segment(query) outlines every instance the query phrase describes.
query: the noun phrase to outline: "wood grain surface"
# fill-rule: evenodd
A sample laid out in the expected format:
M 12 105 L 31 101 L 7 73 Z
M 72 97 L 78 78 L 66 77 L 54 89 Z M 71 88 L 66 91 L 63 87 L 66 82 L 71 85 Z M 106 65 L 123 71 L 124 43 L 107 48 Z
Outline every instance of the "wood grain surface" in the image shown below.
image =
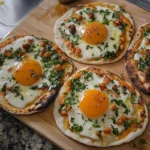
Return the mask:
M 150 150 L 150 122 L 148 125 L 146 130 L 143 135 L 131 142 L 123 145 L 114 147 L 106 148 L 98 148 L 94 147 L 86 146 L 75 141 L 63 135 L 57 127 L 53 117 L 53 101 L 45 110 L 39 113 L 27 116 L 15 116 L 16 118 L 20 120 L 27 125 L 49 140 L 53 142 L 57 145 L 63 149 L 70 150 L 95 150 L 99 149 L 104 150 L 130 150 L 134 149 L 145 150 Z M 94 2 L 96 2 L 96 0 L 78 0 L 74 3 L 68 5 L 64 5 L 58 4 L 58 0 L 44 0 L 44 2 L 39 5 L 30 15 L 26 17 L 24 21 L 15 28 L 9 35 L 18 34 L 32 34 L 38 36 L 44 37 L 50 40 L 54 41 L 53 36 L 54 38 L 54 32 L 53 32 L 55 21 L 67 11 L 70 7 L 75 6 L 78 4 Z M 135 25 L 136 29 L 141 25 L 149 21 L 150 21 L 150 13 L 124 0 L 100 0 L 103 2 L 118 4 L 122 6 L 130 13 L 133 18 Z M 121 60 L 113 64 L 97 66 L 93 65 L 93 67 L 98 67 L 103 68 L 112 72 L 118 75 L 122 73 L 125 79 L 126 80 L 130 82 L 130 81 L 125 70 L 124 62 L 124 58 L 121 59 Z M 77 62 L 73 61 L 73 62 L 77 69 L 87 66 Z M 150 97 L 146 96 L 147 95 L 142 94 L 142 97 L 145 102 L 150 102 Z M 146 139 L 147 143 L 148 144 L 140 144 L 140 142 L 139 142 L 142 138 Z

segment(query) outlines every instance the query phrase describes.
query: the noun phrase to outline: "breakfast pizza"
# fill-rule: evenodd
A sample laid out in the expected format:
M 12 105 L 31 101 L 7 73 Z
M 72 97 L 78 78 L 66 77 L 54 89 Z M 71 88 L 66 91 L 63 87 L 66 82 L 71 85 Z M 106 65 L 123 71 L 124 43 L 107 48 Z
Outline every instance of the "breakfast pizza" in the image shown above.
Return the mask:
M 29 114 L 40 111 L 47 106 L 49 102 L 53 99 L 61 85 L 65 81 L 66 81 L 71 74 L 73 69 L 73 67 L 70 61 L 62 51 L 52 42 L 46 39 L 33 36 L 34 35 L 17 35 L 9 38 L 0 43 L 0 107 L 1 107 L 11 113 L 18 114 Z
M 128 73 L 129 77 L 135 86 L 141 91 L 146 94 L 150 95 L 150 22 L 149 24 L 145 24 L 140 27 L 137 32 L 125 56 L 126 65 L 126 69 Z
M 62 87 L 60 91 L 59 96 L 54 105 L 54 112 L 53 112 L 55 120 L 58 126 L 63 133 L 73 139 L 84 144 L 92 146 L 105 147 L 117 145 L 128 142 L 134 139 L 143 133 L 145 129 L 148 122 L 148 112 L 145 104 L 142 100 L 140 95 L 130 84 L 114 74 L 109 72 L 105 70 L 88 67 L 89 68 L 84 68 L 78 71 L 67 80 Z
M 101 64 L 112 63 L 117 61 L 122 58 L 128 47 L 133 36 L 134 28 L 133 21 L 131 17 L 122 7 L 115 4 L 110 4 L 104 3 L 98 2 L 100 3 L 94 3 L 90 4 L 80 5 L 74 8 L 72 8 L 68 11 L 60 18 L 57 21 L 54 28 L 55 38 L 56 43 L 68 56 L 77 61 L 88 64 Z

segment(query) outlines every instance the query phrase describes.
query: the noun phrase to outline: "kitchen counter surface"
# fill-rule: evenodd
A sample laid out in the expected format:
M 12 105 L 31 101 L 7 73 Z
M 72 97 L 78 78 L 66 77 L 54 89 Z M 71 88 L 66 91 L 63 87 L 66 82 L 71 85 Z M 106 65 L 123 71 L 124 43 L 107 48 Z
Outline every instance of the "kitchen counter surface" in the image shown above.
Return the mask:
M 55 146 L 45 139 L 36 133 L 31 129 L 26 126 L 22 123 L 13 117 L 11 115 L 0 109 L 0 150 L 61 150 Z

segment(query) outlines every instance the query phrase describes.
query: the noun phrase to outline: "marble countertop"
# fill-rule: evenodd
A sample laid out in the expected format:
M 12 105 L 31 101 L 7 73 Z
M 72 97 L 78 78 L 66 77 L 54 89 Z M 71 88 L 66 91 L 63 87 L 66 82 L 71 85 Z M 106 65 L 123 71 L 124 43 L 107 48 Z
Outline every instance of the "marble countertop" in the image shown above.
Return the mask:
M 0 150 L 60 150 L 60 149 L 42 137 L 19 121 L 4 111 L 0 109 Z

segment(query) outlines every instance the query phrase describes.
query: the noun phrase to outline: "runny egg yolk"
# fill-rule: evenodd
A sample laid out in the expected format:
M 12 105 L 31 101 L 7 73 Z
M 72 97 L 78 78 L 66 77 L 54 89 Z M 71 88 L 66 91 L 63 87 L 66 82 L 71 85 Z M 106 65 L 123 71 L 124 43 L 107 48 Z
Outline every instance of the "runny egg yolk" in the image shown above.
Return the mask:
M 103 115 L 107 110 L 109 106 L 109 102 L 107 97 L 104 93 L 99 91 L 95 89 L 90 89 L 85 91 L 83 100 L 80 102 L 79 106 L 83 113 L 89 118 L 95 118 Z
M 24 60 L 19 64 L 15 70 L 14 75 L 16 81 L 22 85 L 31 85 L 37 82 L 40 77 L 41 77 L 42 73 L 42 68 L 39 62 L 36 61 L 31 59 L 26 59 Z
M 89 22 L 91 23 L 87 23 L 83 29 L 82 31 L 81 29 L 82 38 L 84 41 L 90 44 L 97 45 L 95 44 L 99 44 L 105 41 L 107 37 L 108 33 L 107 29 L 104 24 L 97 22 Z

